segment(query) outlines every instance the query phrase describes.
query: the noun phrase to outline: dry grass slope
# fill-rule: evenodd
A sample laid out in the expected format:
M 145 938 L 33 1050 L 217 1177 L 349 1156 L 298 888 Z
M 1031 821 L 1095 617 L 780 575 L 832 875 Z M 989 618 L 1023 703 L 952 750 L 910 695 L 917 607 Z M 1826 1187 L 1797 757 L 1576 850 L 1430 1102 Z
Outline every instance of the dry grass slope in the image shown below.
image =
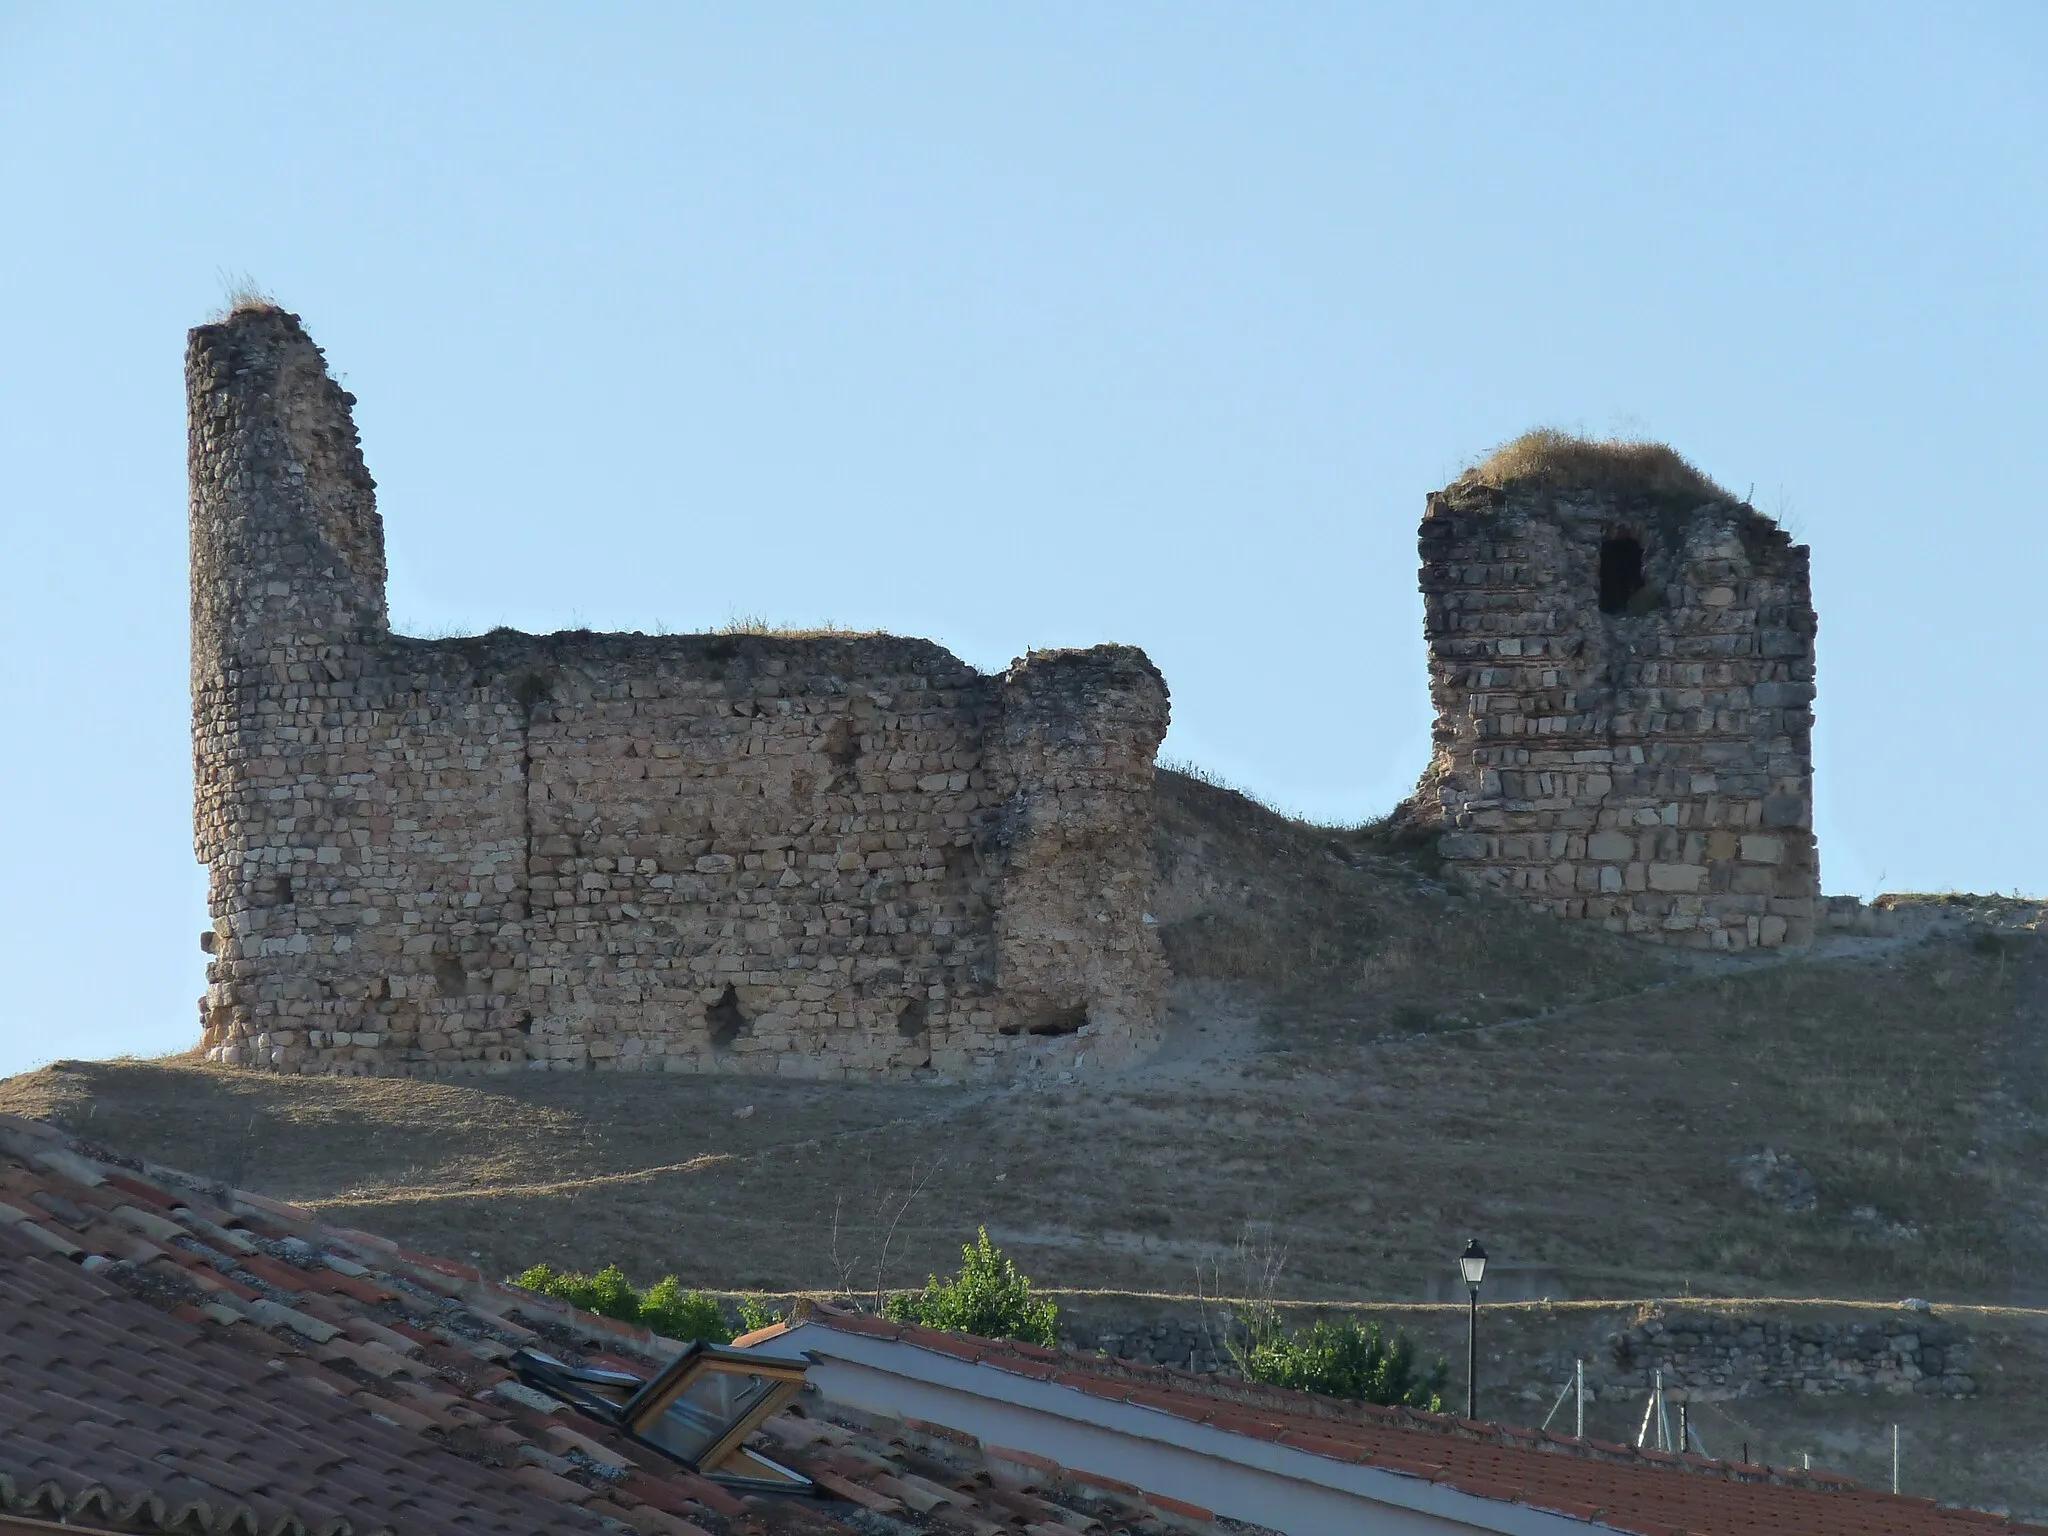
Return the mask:
M 1155 905 L 1177 977 L 1254 985 L 1293 1005 L 1336 1002 L 1405 1027 L 1495 1021 L 1636 990 L 1672 974 L 1673 957 L 1599 932 L 1559 925 L 1513 904 L 1473 894 L 1437 879 L 1432 833 L 1389 821 L 1334 829 L 1287 818 L 1235 790 L 1183 772 L 1163 771 L 1158 776 L 1158 823 L 1153 850 L 1161 887 Z

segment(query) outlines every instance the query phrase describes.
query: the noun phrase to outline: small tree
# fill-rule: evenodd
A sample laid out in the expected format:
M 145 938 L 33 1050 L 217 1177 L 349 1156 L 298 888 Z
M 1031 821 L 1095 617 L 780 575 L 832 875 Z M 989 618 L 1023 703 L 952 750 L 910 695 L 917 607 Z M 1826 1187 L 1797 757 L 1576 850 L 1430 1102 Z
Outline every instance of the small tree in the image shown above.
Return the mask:
M 974 1244 L 962 1246 L 963 1264 L 957 1275 L 945 1281 L 933 1274 L 922 1291 L 888 1296 L 883 1311 L 891 1319 L 990 1338 L 1012 1338 L 1049 1347 L 1056 1345 L 1057 1305 L 1032 1298 L 1030 1282 L 991 1242 L 984 1226 Z
M 1312 1327 L 1288 1335 L 1271 1309 L 1261 1308 L 1248 1320 L 1249 1340 L 1230 1346 L 1233 1357 L 1247 1380 L 1389 1406 L 1402 1405 L 1440 1412 L 1449 1366 L 1441 1357 L 1425 1372 L 1418 1372 L 1409 1338 L 1398 1331 L 1387 1341 L 1377 1323 L 1317 1321 Z

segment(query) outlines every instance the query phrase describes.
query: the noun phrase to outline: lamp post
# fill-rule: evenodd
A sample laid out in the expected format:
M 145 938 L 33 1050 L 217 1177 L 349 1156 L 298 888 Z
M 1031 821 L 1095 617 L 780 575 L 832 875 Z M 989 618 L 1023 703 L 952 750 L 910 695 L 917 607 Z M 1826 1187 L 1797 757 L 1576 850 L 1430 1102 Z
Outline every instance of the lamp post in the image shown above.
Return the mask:
M 1487 1262 L 1487 1255 L 1478 1241 L 1472 1238 L 1459 1257 L 1459 1267 L 1469 1294 L 1468 1333 L 1467 1419 L 1476 1419 L 1476 1381 L 1477 1359 L 1476 1336 L 1477 1298 Z

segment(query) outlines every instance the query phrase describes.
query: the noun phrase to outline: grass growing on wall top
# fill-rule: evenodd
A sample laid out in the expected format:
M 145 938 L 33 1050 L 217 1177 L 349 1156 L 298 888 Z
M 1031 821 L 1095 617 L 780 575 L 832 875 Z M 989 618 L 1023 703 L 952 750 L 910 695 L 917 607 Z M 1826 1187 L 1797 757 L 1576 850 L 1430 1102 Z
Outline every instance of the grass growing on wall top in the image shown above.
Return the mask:
M 1693 495 L 1706 499 L 1733 499 L 1728 492 L 1667 444 L 1620 438 L 1595 439 L 1539 427 L 1499 446 L 1459 477 L 1459 482 L 1503 488 L 1516 484 L 1535 484 L 1565 489 L 1668 495 Z

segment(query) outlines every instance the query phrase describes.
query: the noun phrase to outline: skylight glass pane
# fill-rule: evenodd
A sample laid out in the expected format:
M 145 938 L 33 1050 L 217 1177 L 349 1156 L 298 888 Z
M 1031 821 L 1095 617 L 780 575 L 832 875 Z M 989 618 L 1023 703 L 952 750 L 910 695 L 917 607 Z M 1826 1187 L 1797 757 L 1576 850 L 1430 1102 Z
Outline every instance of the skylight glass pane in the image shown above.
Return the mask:
M 692 1462 L 698 1460 L 777 1385 L 776 1377 L 707 1368 L 696 1373 L 662 1415 L 639 1431 L 642 1438 Z

